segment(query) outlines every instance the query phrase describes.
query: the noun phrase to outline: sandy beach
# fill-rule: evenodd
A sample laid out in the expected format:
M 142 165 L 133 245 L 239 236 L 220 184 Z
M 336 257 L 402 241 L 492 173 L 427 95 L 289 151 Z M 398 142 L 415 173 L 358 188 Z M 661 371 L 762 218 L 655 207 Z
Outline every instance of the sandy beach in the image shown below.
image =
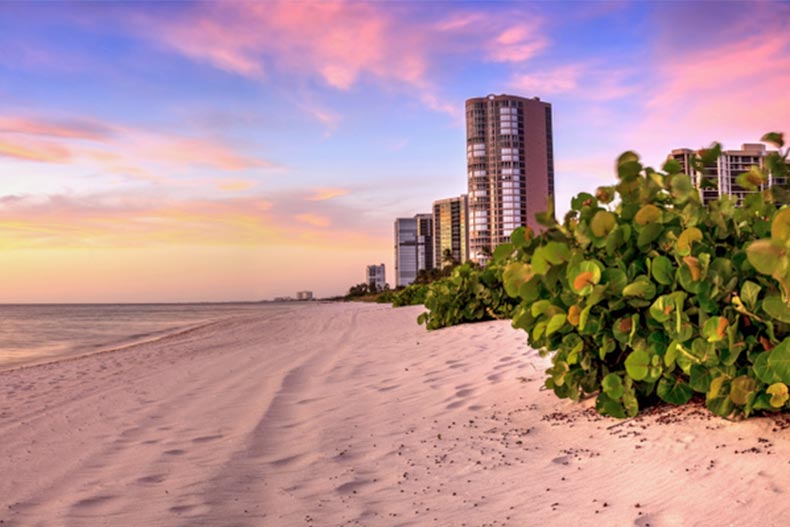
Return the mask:
M 790 488 L 790 419 L 784 416 L 733 422 L 714 417 L 697 404 L 681 409 L 662 407 L 627 422 L 598 417 L 592 410 L 593 400 L 573 404 L 541 389 L 548 361 L 525 347 L 525 336 L 503 321 L 467 325 L 429 332 L 414 322 L 421 309 L 358 304 L 317 304 L 271 316 L 242 315 L 163 339 L 115 351 L 0 373 L 0 524 L 12 526 L 298 526 L 423 526 L 632 525 L 639 526 L 784 525 L 788 508 L 785 495 Z

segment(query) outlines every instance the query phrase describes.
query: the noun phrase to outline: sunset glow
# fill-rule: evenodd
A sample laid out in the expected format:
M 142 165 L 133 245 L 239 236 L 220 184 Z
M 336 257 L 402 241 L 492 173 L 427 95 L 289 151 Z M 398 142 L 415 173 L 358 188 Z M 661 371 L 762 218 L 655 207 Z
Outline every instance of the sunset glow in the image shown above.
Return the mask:
M 431 202 L 466 192 L 464 100 L 495 92 L 537 97 L 553 104 L 558 213 L 566 211 L 571 195 L 613 181 L 613 161 L 623 150 L 634 149 L 655 167 L 672 148 L 705 146 L 715 139 L 734 149 L 772 130 L 790 132 L 790 6 L 786 3 L 489 3 L 239 2 L 21 3 L 0 3 L 0 248 L 3 254 L 0 302 L 77 302 L 259 300 L 310 289 L 318 296 L 338 295 L 363 280 L 366 264 L 386 263 L 388 282 L 393 283 L 393 219 L 431 210 Z

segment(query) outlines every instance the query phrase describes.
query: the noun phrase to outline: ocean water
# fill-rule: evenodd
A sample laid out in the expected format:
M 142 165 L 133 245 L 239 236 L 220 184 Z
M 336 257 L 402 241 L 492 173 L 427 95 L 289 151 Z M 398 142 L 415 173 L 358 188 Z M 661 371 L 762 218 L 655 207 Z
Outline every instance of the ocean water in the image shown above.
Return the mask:
M 0 370 L 121 347 L 138 342 L 154 339 L 214 321 L 238 315 L 272 313 L 283 309 L 286 305 L 270 303 L 225 303 L 221 304 L 125 304 L 33 305 L 0 305 Z

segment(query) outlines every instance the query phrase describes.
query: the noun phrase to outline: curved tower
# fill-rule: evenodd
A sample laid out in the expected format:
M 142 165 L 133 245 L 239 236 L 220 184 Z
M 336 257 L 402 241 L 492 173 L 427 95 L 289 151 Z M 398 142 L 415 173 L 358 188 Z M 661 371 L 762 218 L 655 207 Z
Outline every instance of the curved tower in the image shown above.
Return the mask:
M 509 95 L 488 95 L 487 97 L 473 98 L 466 101 L 468 201 L 469 205 L 469 241 L 470 259 L 483 264 L 498 244 L 509 241 L 510 234 L 519 226 L 528 225 L 537 231 L 539 227 L 535 220 L 535 214 L 554 207 L 554 173 L 551 105 L 537 98 L 531 99 Z

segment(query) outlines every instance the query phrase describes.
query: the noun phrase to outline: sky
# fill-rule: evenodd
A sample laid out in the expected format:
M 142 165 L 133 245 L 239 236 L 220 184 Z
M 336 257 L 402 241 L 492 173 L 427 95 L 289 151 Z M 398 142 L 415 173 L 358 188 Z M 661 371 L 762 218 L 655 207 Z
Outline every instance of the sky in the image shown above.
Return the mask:
M 790 131 L 790 4 L 769 2 L 517 2 L 135 2 L 0 2 L 0 302 L 166 302 L 258 300 L 310 290 L 320 297 L 341 294 L 364 280 L 366 264 L 386 263 L 388 283 L 394 283 L 393 220 L 429 211 L 433 201 L 466 192 L 464 100 L 494 93 L 538 97 L 553 104 L 556 210 L 564 214 L 573 195 L 614 181 L 614 160 L 624 150 L 638 151 L 648 165 L 659 166 L 672 148 L 705 146 L 717 139 L 728 149 L 759 140 L 765 131 Z

